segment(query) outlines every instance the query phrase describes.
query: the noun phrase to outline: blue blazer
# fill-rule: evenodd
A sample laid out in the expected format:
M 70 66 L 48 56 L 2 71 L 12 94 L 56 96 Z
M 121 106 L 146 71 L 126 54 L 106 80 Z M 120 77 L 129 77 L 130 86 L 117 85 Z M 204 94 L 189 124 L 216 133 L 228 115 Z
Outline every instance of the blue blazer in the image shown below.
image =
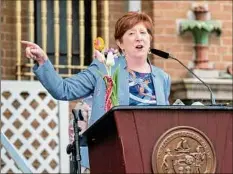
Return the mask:
M 104 81 L 97 71 L 101 71 L 103 74 L 107 74 L 105 66 L 96 59 L 94 59 L 90 66 L 86 69 L 77 74 L 63 80 L 56 71 L 50 61 L 48 59 L 42 66 L 35 65 L 33 68 L 34 72 L 38 79 L 42 84 L 55 99 L 60 100 L 64 100 L 69 101 L 84 98 L 90 95 L 93 95 L 92 108 L 91 118 L 89 120 L 89 126 L 91 125 L 102 116 L 103 116 L 105 112 L 104 108 L 105 102 L 105 93 L 106 87 Z M 170 76 L 161 69 L 150 64 L 151 68 L 152 78 L 156 96 L 157 105 L 170 105 L 168 100 L 170 92 Z M 115 64 L 112 68 L 112 72 L 115 72 L 117 66 L 119 65 L 120 69 L 119 78 L 119 84 L 118 95 L 119 105 L 129 105 L 129 84 L 128 80 L 129 74 L 126 67 L 126 61 L 124 57 L 115 58 Z M 87 149 L 82 148 L 86 150 L 81 150 L 82 158 L 82 165 L 89 167 Z

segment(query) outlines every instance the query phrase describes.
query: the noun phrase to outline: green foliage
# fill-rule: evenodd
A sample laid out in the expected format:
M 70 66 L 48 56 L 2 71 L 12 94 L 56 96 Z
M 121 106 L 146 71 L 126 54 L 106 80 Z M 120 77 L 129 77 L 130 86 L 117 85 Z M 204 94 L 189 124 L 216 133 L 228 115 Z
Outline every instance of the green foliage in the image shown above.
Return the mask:
M 219 36 L 221 33 L 221 23 L 218 21 L 209 20 L 207 21 L 189 20 L 185 20 L 181 22 L 180 29 L 181 34 L 185 33 L 186 32 L 191 32 L 194 38 L 196 44 L 207 45 L 208 43 L 208 37 L 210 33 L 214 32 Z
M 117 97 L 118 95 L 118 89 L 119 81 L 118 83 L 119 73 L 119 64 L 118 67 L 117 67 L 115 72 L 113 76 L 113 84 L 114 82 L 113 87 L 113 92 L 114 90 Z

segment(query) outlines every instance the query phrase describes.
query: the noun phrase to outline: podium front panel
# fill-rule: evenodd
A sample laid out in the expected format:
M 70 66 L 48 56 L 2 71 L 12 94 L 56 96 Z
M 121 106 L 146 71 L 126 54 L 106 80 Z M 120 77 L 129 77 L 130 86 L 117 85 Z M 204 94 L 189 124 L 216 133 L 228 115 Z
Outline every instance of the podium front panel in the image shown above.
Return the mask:
M 194 128 L 203 133 L 210 141 L 213 147 L 216 158 L 216 173 L 232 173 L 232 113 L 232 109 L 194 108 L 185 108 L 167 107 L 158 108 L 135 108 L 122 108 L 114 110 L 108 113 L 89 129 L 87 133 L 89 147 L 91 172 L 96 173 L 153 173 L 152 155 L 155 145 L 161 136 L 167 131 L 174 128 L 182 126 L 186 126 Z

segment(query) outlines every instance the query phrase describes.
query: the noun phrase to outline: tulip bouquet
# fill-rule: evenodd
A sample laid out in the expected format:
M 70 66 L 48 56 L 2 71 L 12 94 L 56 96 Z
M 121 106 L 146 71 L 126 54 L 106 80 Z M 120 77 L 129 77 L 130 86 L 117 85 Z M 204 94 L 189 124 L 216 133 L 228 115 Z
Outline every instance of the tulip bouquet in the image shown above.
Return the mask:
M 118 96 L 118 83 L 119 65 L 116 69 L 114 73 L 112 72 L 112 68 L 115 64 L 115 62 L 114 58 L 117 58 L 118 56 L 118 51 L 113 49 L 113 48 L 108 49 L 104 49 L 105 46 L 104 41 L 101 37 L 97 37 L 94 41 L 94 49 L 95 47 L 94 57 L 100 61 L 102 63 L 103 63 L 106 69 L 107 73 L 106 75 L 103 75 L 103 73 L 99 71 L 98 72 L 102 77 L 105 82 L 106 87 L 105 100 L 105 110 L 106 112 L 112 108 L 114 106 L 115 106 L 119 105 Z

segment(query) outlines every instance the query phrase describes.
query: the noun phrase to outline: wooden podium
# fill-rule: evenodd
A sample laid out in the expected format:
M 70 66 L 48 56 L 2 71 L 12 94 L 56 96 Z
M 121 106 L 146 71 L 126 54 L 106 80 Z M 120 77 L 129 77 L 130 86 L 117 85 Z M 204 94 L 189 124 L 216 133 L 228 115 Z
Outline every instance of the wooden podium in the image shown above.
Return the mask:
M 84 133 L 89 149 L 90 167 L 91 173 L 170 173 L 168 172 L 177 173 L 187 171 L 198 172 L 233 173 L 232 166 L 232 123 L 233 111 L 232 107 L 202 106 L 142 106 L 138 107 L 124 106 L 115 107 L 103 116 Z

